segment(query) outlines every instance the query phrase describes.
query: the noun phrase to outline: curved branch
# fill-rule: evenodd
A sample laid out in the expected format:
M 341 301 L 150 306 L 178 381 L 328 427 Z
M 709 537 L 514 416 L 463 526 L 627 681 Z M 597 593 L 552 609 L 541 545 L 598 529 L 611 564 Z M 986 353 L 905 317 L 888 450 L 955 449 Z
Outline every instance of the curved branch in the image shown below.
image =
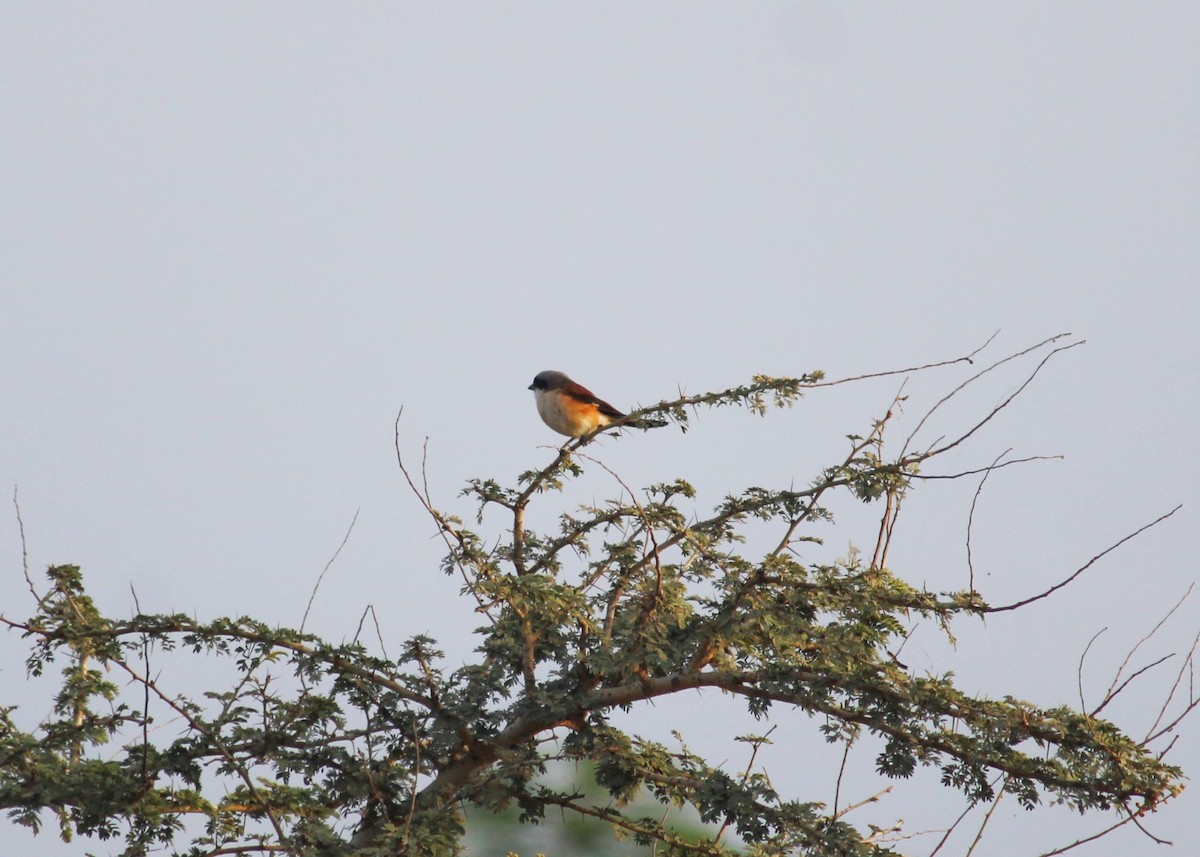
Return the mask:
M 1173 509 L 1124 537 L 1095 556 L 1065 579 L 1036 595 L 999 607 L 986 607 L 983 612 L 996 613 L 1015 610 L 1037 601 L 1044 599 L 1073 582 L 1099 560 L 1119 547 L 1154 526 L 1171 517 L 1183 507 L 1179 505 Z

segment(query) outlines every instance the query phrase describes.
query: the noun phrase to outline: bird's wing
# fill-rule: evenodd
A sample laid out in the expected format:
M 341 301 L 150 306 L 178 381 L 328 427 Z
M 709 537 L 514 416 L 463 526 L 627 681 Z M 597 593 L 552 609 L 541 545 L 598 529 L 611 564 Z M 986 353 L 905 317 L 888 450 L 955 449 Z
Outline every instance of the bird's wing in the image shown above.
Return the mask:
M 625 417 L 626 415 L 605 401 L 599 398 L 586 388 L 574 382 L 570 382 L 563 390 L 573 398 L 583 403 L 596 405 L 600 413 L 613 419 L 620 419 Z

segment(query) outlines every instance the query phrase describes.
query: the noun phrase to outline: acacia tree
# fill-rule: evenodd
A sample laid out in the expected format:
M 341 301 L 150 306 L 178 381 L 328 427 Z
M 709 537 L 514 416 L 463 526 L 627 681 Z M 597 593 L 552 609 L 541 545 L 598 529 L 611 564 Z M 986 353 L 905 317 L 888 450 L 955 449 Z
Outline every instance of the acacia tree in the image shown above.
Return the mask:
M 1087 565 L 1047 591 L 1015 604 L 990 606 L 979 591 L 932 592 L 912 586 L 886 566 L 900 503 L 930 472 L 930 462 L 964 443 L 1011 402 L 1063 345 L 1058 336 L 978 371 L 948 395 L 1014 357 L 1041 358 L 1019 389 L 956 436 L 917 447 L 919 429 L 889 458 L 882 444 L 893 410 L 850 440 L 848 453 L 802 489 L 750 487 L 696 516 L 693 488 L 681 478 L 558 515 L 555 531 L 534 532 L 526 513 L 598 462 L 583 451 L 594 437 L 572 440 L 544 467 L 521 474 L 515 486 L 474 479 L 463 492 L 477 505 L 476 530 L 430 502 L 428 492 L 397 453 L 401 469 L 447 545 L 443 571 L 461 576 L 468 606 L 484 616 L 475 662 L 450 670 L 429 637 L 412 637 L 397 656 L 245 618 L 200 621 L 184 615 L 103 616 L 88 596 L 77 566 L 53 566 L 30 619 L 2 621 L 31 640 L 28 671 L 39 676 L 56 660 L 65 663 L 53 715 L 29 732 L 18 727 L 11 708 L 0 711 L 0 803 L 17 823 L 37 829 L 49 810 L 63 833 L 122 839 L 127 856 L 171 847 L 191 856 L 280 852 L 307 855 L 448 855 L 460 852 L 465 807 L 483 811 L 519 808 L 521 821 L 536 823 L 551 809 L 604 820 L 662 854 L 885 855 L 900 853 L 883 830 L 853 826 L 844 806 L 781 796 L 761 770 L 727 771 L 680 745 L 673 748 L 614 726 L 611 715 L 666 695 L 709 689 L 736 696 L 762 721 L 816 714 L 826 740 L 846 746 L 874 740 L 880 776 L 903 779 L 928 766 L 970 806 L 1010 795 L 1029 809 L 1051 799 L 1080 811 L 1111 812 L 1114 827 L 1154 810 L 1181 792 L 1182 771 L 1164 762 L 1157 748 L 1198 703 L 1174 685 L 1150 734 L 1138 741 L 1098 715 L 1129 683 L 1117 683 L 1091 712 L 964 693 L 945 675 L 915 675 L 895 655 L 915 621 L 928 618 L 947 631 L 959 619 L 1019 608 L 1076 578 Z M 700 407 L 741 406 L 758 415 L 835 382 L 814 373 L 795 378 L 757 377 L 745 386 L 658 404 L 630 416 L 666 418 L 685 428 Z M 880 508 L 874 552 L 829 563 L 805 563 L 794 548 L 831 520 L 829 501 L 842 492 Z M 190 696 L 171 687 L 190 655 L 227 657 L 235 670 L 232 684 Z M 690 805 L 713 829 L 696 838 L 629 807 L 638 793 L 666 805 Z M 552 758 L 584 763 L 609 798 L 599 801 L 540 777 Z M 152 723 L 175 718 L 178 734 L 163 736 Z M 770 546 L 752 552 L 765 529 Z

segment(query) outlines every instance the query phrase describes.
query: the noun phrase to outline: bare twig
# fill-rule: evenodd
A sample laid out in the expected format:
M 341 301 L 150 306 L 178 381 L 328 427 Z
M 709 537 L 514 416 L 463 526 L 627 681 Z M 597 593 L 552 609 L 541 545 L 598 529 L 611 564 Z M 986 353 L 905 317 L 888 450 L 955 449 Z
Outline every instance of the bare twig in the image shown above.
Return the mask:
M 963 363 L 973 364 L 973 358 L 985 349 L 996 337 L 1001 331 L 997 330 L 980 346 L 967 355 L 917 366 L 901 369 L 881 371 L 842 378 L 830 381 L 822 381 L 811 384 L 812 387 L 826 387 L 864 380 L 907 374 L 925 370 Z
M 1091 648 L 1097 639 L 1107 631 L 1107 626 L 1096 632 L 1089 640 L 1081 654 L 1077 667 L 1077 687 L 1080 704 L 1080 710 L 1085 711 L 1087 707 L 1083 685 L 1083 675 L 1084 665 Z
M 943 833 L 943 835 L 930 853 L 929 857 L 935 857 L 938 853 L 945 845 L 953 833 L 957 828 L 973 810 L 977 804 L 969 802 L 957 818 Z
M 1012 466 L 1035 461 L 1063 460 L 1063 455 L 1035 455 L 1011 460 L 997 464 L 948 474 L 929 474 L 913 473 L 909 475 L 911 479 L 928 481 L 937 480 L 953 480 L 973 475 L 984 474 Z
M 836 820 L 840 815 L 839 809 L 841 788 L 849 754 L 853 744 L 853 740 L 851 739 L 846 742 L 840 763 L 836 780 L 834 798 L 832 807 L 831 818 Z
M 998 808 L 1001 800 L 1004 795 L 1009 779 L 1005 776 L 1000 787 L 996 792 L 990 806 L 981 823 L 972 842 L 967 851 L 965 857 L 971 857 L 978 845 L 981 841 L 986 828 L 993 817 L 995 812 Z
M 1130 815 L 1090 836 L 1078 839 L 1070 844 L 1043 853 L 1038 857 L 1055 857 L 1055 855 L 1059 855 L 1085 844 L 1096 841 L 1108 835 L 1117 829 L 1133 821 L 1134 816 Z
M 961 435 L 955 440 L 929 451 L 927 456 L 939 455 L 952 449 L 966 441 L 1023 393 L 1049 361 L 1061 353 L 1085 344 L 1087 340 L 1080 341 L 1056 348 L 1047 354 L 1042 359 L 1019 387 L 997 405 L 986 415 L 967 431 Z M 942 403 L 949 400 L 953 395 L 970 381 L 968 381 L 944 398 L 926 414 L 926 419 Z M 920 424 L 909 440 L 920 430 Z M 997 363 L 984 372 L 1001 364 Z
M 1118 668 L 1102 701 L 1090 715 L 1095 716 L 1136 677 L 1171 656 L 1169 655 L 1139 670 L 1118 686 L 1122 675 L 1134 656 L 1141 646 L 1157 634 L 1157 633 L 1188 597 L 1194 587 L 1193 583 L 1150 631 L 1146 634 L 1131 648 Z
M 964 381 L 943 397 L 927 411 L 909 437 L 902 451 L 906 452 L 913 439 L 937 410 L 969 385 L 1003 365 L 1070 335 L 1070 333 L 1061 333 L 1020 351 L 1000 359 Z M 998 407 L 987 416 L 969 432 L 961 438 L 959 443 L 992 418 L 996 412 L 1005 406 L 1020 393 L 1046 361 L 1061 349 L 1054 349 L 1042 362 L 1022 386 Z M 1063 348 L 1070 348 L 1081 344 L 1085 341 L 1079 341 Z
M 30 592 L 39 604 L 42 600 L 42 596 L 39 596 L 31 578 L 29 567 L 26 535 L 18 497 L 18 486 L 14 485 L 12 501 L 14 506 L 18 526 L 22 560 L 22 567 L 25 579 Z
M 423 492 L 416 484 L 404 463 L 400 445 L 400 422 L 403 412 L 402 406 L 398 411 L 394 426 L 394 447 L 398 466 L 411 490 L 428 514 L 437 525 L 439 534 L 451 555 L 455 554 L 452 538 L 465 553 L 471 547 L 465 536 L 452 525 L 451 521 L 433 506 L 427 492 Z M 473 585 L 471 576 L 461 561 L 456 559 L 455 564 L 468 589 L 476 601 L 480 612 L 485 614 L 493 625 L 497 622 Z M 422 467 L 423 482 L 427 485 L 425 474 L 426 453 L 428 438 L 423 446 Z
M 1096 716 L 1132 682 L 1143 674 L 1149 671 L 1155 667 L 1174 657 L 1175 653 L 1170 653 L 1159 658 L 1134 672 L 1114 690 L 1108 693 L 1103 701 L 1090 713 L 1092 717 Z
M 386 660 L 391 660 L 390 656 L 383 638 L 382 632 L 377 614 L 373 605 L 368 605 L 377 637 L 377 640 L 380 646 L 380 650 Z
M 353 640 L 354 644 L 358 642 L 368 614 L 371 618 L 376 632 L 377 640 L 380 646 L 380 650 L 385 659 L 390 660 L 382 635 L 378 617 L 373 604 L 368 604 L 361 615 Z
M 872 804 L 877 803 L 885 796 L 893 792 L 894 786 L 887 786 L 879 791 L 861 800 L 842 808 L 834 813 L 831 818 L 835 820 L 840 818 L 857 809 Z M 898 826 L 887 832 L 896 833 L 901 828 Z
M 1092 558 L 1068 577 L 1041 593 L 1001 607 L 987 607 L 984 612 L 995 613 L 1014 610 L 1047 597 L 1071 583 L 1099 560 L 1119 547 L 1142 533 L 1174 515 L 1182 506 L 1180 505 L 1156 519 L 1124 537 Z
M 341 542 L 320 573 L 310 595 L 299 630 L 302 634 L 316 595 L 325 575 L 347 543 L 361 510 L 361 506 L 355 513 Z
M 976 592 L 974 581 L 975 577 L 972 553 L 972 532 L 974 517 L 978 501 L 985 484 L 1002 459 L 1011 452 L 1011 447 L 996 457 L 986 469 L 976 489 L 971 503 L 968 517 L 966 537 L 966 551 L 969 573 L 969 591 Z
M 1141 822 L 1137 813 L 1130 817 L 1133 823 L 1144 835 L 1150 839 L 1157 845 L 1173 846 L 1173 841 L 1163 839 L 1151 833 Z
M 1144 746 L 1170 732 L 1186 717 L 1200 705 L 1200 699 L 1197 695 L 1194 685 L 1194 665 L 1197 648 L 1200 643 L 1200 631 L 1194 638 L 1188 653 L 1181 665 L 1171 689 L 1145 739 L 1140 743 Z M 1177 693 L 1185 675 L 1189 676 L 1189 691 L 1188 702 L 1182 712 L 1165 725 L 1160 726 L 1168 708 Z M 1165 749 L 1159 756 L 1165 754 Z

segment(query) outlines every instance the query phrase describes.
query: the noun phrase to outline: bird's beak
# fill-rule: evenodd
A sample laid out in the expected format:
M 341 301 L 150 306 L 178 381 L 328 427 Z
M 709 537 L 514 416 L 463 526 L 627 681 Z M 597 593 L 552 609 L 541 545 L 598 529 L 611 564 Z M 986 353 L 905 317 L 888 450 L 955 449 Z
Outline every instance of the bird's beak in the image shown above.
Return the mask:
M 535 388 L 536 387 L 532 384 L 527 387 L 528 390 L 534 390 Z

